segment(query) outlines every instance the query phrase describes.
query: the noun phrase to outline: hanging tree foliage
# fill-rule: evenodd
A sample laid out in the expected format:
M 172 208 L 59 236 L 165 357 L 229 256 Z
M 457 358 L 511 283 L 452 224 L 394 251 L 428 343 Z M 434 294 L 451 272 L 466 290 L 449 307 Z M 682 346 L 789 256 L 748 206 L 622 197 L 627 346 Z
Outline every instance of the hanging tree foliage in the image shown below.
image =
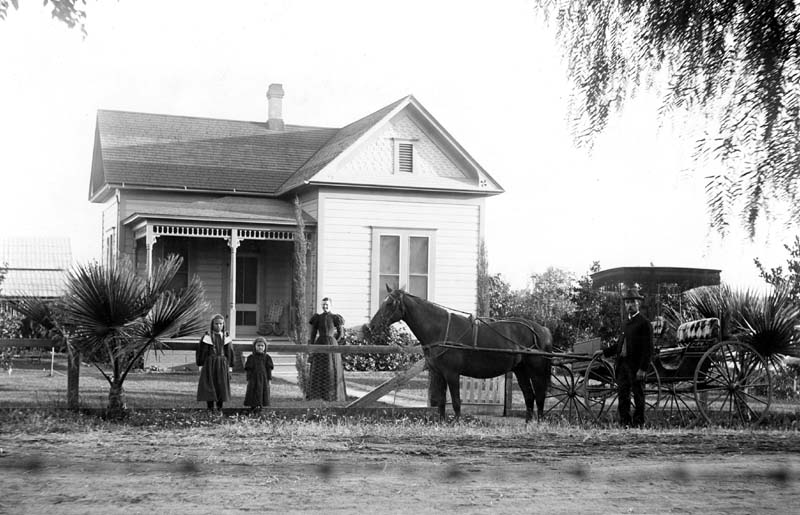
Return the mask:
M 661 116 L 680 108 L 691 114 L 702 114 L 716 126 L 697 141 L 695 159 L 698 169 L 711 162 L 721 165 L 705 178 L 711 226 L 724 235 L 737 215 L 752 238 L 758 219 L 769 212 L 769 206 L 778 199 L 790 206 L 790 221 L 800 221 L 800 206 L 797 202 L 797 176 L 800 163 L 800 45 L 798 41 L 798 13 L 793 0 L 714 0 L 691 2 L 683 0 L 538 0 L 538 6 L 557 26 L 559 40 L 564 49 L 570 78 L 574 87 L 571 109 L 574 136 L 579 143 L 591 145 L 592 139 L 606 127 L 610 115 L 620 110 L 639 88 L 650 88 L 665 78 Z

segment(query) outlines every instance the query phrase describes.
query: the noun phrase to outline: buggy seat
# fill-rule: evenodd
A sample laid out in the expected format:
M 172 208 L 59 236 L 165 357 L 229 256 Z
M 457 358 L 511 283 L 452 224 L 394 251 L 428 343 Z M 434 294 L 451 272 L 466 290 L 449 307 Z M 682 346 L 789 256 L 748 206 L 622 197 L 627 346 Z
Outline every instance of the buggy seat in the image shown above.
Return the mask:
M 688 348 L 691 347 L 703 346 L 709 342 L 716 342 L 720 337 L 720 322 L 718 318 L 706 318 L 683 323 L 678 327 L 676 336 L 678 347 L 663 348 L 658 351 L 658 359 L 663 368 L 669 370 L 676 370 L 680 365 Z
M 718 340 L 720 336 L 720 322 L 718 318 L 705 318 L 684 323 L 679 326 L 677 330 L 677 340 L 679 344 L 687 344 L 696 341 Z

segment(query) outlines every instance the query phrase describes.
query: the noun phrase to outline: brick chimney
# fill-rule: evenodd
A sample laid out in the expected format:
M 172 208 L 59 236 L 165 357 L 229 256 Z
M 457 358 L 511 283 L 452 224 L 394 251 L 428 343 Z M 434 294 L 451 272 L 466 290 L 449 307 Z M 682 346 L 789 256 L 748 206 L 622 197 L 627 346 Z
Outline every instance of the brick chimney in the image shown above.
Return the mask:
M 284 123 L 282 117 L 282 99 L 284 95 L 282 84 L 276 84 L 274 83 L 269 85 L 267 94 L 268 102 L 268 128 L 272 130 L 284 130 Z

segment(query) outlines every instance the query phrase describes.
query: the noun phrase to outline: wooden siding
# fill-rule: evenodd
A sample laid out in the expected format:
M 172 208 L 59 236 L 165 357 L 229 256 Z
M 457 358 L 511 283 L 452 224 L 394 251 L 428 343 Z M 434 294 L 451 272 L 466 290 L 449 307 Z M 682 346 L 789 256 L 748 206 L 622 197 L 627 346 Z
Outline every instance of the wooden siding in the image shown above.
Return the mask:
M 324 213 L 320 220 L 320 246 L 324 251 L 324 263 L 321 268 L 320 294 L 333 297 L 336 311 L 344 316 L 348 325 L 367 321 L 371 316 L 371 299 L 373 292 L 371 269 L 373 227 L 385 228 L 435 230 L 435 259 L 432 274 L 435 302 L 457 309 L 474 312 L 476 304 L 477 273 L 476 268 L 480 231 L 481 201 L 467 199 L 459 200 L 438 198 L 434 196 L 385 195 L 378 197 L 356 193 L 345 195 L 331 193 L 324 196 Z
M 227 317 L 229 313 L 228 302 L 226 294 L 228 287 L 228 268 L 229 258 L 228 247 L 223 240 L 210 239 L 206 245 L 196 245 L 194 255 L 190 256 L 190 261 L 194 261 L 193 269 L 202 282 L 205 290 L 206 299 L 210 306 L 209 318 L 214 313 L 220 313 Z
M 287 310 L 291 300 L 292 282 L 292 275 L 293 243 L 287 242 L 269 242 L 264 245 L 262 272 L 263 282 L 262 304 L 260 316 L 266 314 L 273 303 L 281 303 Z
M 444 188 L 456 188 L 475 187 L 478 180 L 465 174 L 417 124 L 407 112 L 401 112 L 391 120 L 386 126 L 367 141 L 355 152 L 342 161 L 336 169 L 329 169 L 314 180 L 350 182 L 362 182 L 379 185 L 405 185 L 417 187 L 424 186 Z M 396 173 L 394 154 L 394 139 L 413 141 L 413 173 Z
M 120 235 L 118 230 L 119 214 L 119 204 L 113 195 L 104 205 L 102 211 L 102 220 L 101 263 L 107 264 L 107 258 L 109 255 L 109 236 L 113 236 L 114 242 L 114 246 L 119 249 L 118 243 Z M 115 249 L 113 251 L 115 255 L 118 251 Z

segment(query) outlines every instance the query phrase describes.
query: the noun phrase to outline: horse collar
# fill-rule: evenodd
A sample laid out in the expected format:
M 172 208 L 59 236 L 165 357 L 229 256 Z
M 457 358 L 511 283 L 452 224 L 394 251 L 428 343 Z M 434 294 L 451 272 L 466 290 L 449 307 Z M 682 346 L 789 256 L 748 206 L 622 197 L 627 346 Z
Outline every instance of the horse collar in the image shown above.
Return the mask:
M 449 331 L 451 322 L 451 313 L 448 309 L 447 314 L 447 322 L 443 342 L 446 343 L 448 342 Z

